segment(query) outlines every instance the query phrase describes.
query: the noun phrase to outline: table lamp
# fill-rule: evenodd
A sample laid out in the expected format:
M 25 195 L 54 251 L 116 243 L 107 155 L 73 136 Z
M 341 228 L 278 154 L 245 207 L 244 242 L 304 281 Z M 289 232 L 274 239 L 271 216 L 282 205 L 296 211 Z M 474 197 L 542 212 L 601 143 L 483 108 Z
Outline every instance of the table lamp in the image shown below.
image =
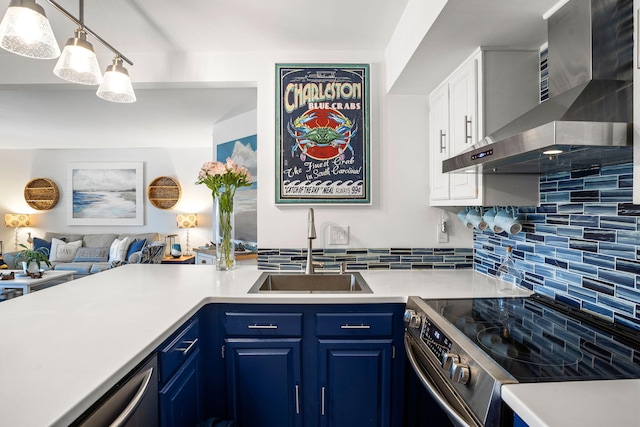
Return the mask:
M 5 227 L 15 227 L 14 246 L 14 250 L 18 250 L 18 228 L 23 227 L 29 226 L 29 215 L 25 214 L 7 213 L 5 216 Z
M 178 228 L 186 228 L 186 246 L 185 250 L 184 255 L 188 256 L 192 255 L 190 248 L 189 233 L 189 229 L 197 226 L 197 214 L 177 214 L 177 222 Z

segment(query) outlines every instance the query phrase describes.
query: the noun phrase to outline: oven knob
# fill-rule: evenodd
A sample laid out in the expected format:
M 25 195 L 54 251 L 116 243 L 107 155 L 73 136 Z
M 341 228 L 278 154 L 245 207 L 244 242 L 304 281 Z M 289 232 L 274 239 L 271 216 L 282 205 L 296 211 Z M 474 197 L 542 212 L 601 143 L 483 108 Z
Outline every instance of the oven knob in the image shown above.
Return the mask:
M 417 329 L 421 327 L 422 323 L 422 317 L 413 310 L 409 309 L 407 311 L 406 309 L 404 316 L 404 321 L 409 324 L 408 325 L 409 327 Z
M 470 371 L 468 365 L 462 364 L 458 362 L 453 362 L 451 369 L 451 379 L 455 382 L 466 385 L 469 381 L 470 377 Z
M 453 363 L 459 363 L 459 356 L 456 354 L 447 352 L 442 355 L 441 363 L 442 361 L 442 366 L 444 370 L 451 370 Z
M 420 315 L 416 314 L 412 316 L 409 322 L 409 326 L 417 329 L 421 327 L 422 323 L 422 318 Z

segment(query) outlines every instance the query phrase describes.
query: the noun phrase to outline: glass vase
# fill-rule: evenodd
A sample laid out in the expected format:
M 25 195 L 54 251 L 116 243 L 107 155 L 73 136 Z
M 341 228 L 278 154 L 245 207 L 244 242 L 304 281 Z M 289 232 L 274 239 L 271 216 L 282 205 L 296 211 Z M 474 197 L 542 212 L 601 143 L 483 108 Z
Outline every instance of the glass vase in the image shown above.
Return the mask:
M 222 192 L 214 201 L 216 212 L 216 222 L 215 226 L 216 234 L 216 269 L 220 271 L 226 271 L 231 270 L 236 266 L 235 253 L 235 230 L 234 207 L 234 197 L 227 192 Z

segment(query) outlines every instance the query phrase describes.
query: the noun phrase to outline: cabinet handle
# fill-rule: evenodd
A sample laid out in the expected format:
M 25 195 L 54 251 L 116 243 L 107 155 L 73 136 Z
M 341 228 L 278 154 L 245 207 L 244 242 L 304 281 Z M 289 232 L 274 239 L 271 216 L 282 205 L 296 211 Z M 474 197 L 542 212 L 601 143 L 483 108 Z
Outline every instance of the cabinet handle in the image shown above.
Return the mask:
M 324 385 L 321 389 L 321 415 L 324 416 L 325 414 L 325 389 Z
M 140 404 L 147 391 L 153 372 L 153 368 L 149 368 L 146 373 L 136 393 L 130 402 L 118 416 L 110 425 L 110 427 L 120 427 L 124 425 L 129 419 L 133 414 L 133 413 Z
M 443 153 L 444 150 L 446 150 L 446 145 L 444 144 L 445 136 L 446 138 L 446 133 L 442 130 L 440 130 L 440 153 Z
M 252 325 L 248 325 L 248 328 L 251 329 L 278 329 L 278 326 L 273 324 L 266 325 L 262 325 L 254 324 Z
M 473 136 L 472 135 L 471 129 L 472 121 L 470 117 L 465 115 L 465 142 L 466 144 L 468 140 L 472 140 Z
M 354 325 L 344 324 L 346 325 L 341 325 L 341 329 L 370 329 L 371 327 L 370 325 L 366 325 L 362 324 L 358 325 Z
M 295 385 L 295 398 L 296 410 L 296 414 L 300 414 L 299 405 L 299 385 Z
M 184 352 L 183 353 L 183 355 L 186 355 L 191 349 L 198 341 L 198 338 L 196 338 L 192 341 L 186 341 L 184 342 L 190 344 L 185 348 L 179 348 L 176 350 Z

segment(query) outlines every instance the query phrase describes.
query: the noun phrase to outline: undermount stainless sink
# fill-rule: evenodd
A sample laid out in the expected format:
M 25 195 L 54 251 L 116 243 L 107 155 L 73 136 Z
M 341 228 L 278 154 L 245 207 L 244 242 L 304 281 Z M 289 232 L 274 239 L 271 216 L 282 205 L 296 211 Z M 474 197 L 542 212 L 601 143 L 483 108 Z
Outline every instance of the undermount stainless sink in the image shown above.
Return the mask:
M 290 273 L 262 273 L 248 293 L 372 293 L 372 291 L 359 272 L 338 274 L 336 273 L 316 273 L 312 274 Z

